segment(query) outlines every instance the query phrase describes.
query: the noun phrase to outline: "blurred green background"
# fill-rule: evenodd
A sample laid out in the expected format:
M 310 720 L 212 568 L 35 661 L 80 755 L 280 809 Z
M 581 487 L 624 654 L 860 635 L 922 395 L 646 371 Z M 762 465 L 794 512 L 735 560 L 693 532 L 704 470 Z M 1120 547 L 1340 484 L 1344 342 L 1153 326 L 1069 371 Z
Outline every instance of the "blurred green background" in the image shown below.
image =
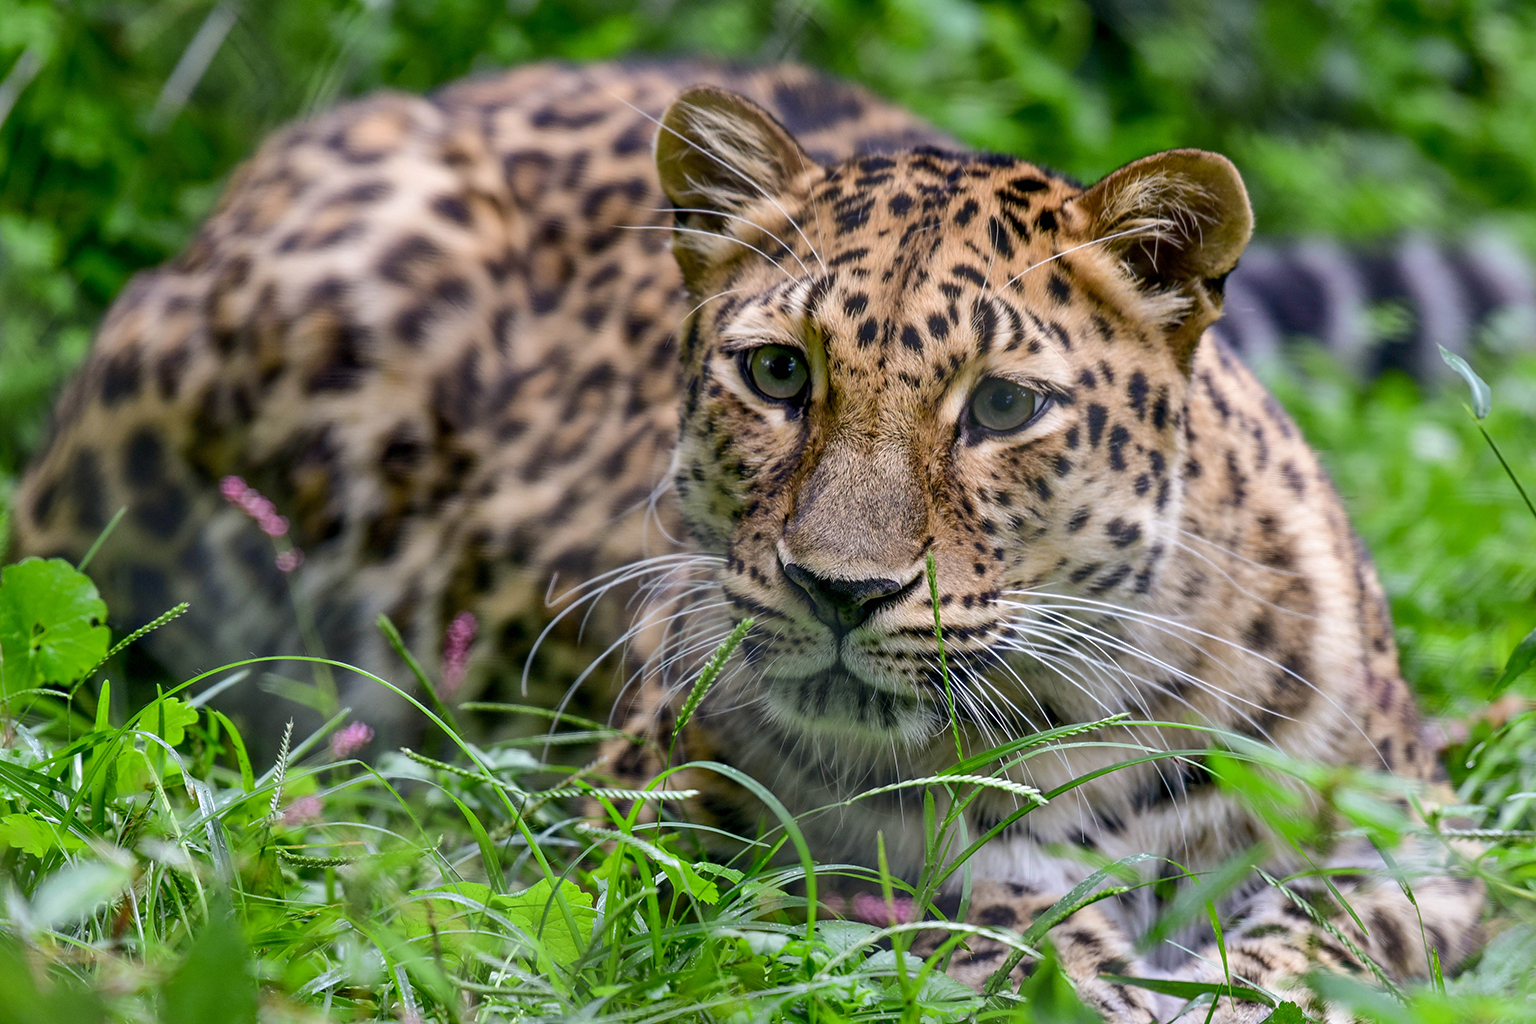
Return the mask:
M 87 347 L 92 326 L 130 273 L 172 256 L 209 209 L 233 166 L 278 124 L 379 86 L 421 91 L 456 78 L 546 56 L 585 60 L 637 54 L 710 53 L 744 62 L 798 59 L 866 83 L 972 144 L 1027 156 L 1088 180 L 1154 149 L 1194 145 L 1229 153 L 1249 181 L 1261 233 L 1370 240 L 1415 227 L 1448 238 L 1490 223 L 1536 252 L 1536 3 L 1514 0 L 689 0 L 0 0 L 0 502 L 44 428 L 50 396 Z M 1427 404 L 1401 379 L 1364 391 L 1319 365 L 1307 386 L 1280 381 L 1282 393 L 1328 459 L 1385 571 L 1412 675 L 1433 697 L 1478 692 L 1532 620 L 1536 531 L 1492 457 L 1451 398 Z M 1536 482 L 1536 373 L 1527 368 L 1496 379 L 1496 430 L 1529 480 Z

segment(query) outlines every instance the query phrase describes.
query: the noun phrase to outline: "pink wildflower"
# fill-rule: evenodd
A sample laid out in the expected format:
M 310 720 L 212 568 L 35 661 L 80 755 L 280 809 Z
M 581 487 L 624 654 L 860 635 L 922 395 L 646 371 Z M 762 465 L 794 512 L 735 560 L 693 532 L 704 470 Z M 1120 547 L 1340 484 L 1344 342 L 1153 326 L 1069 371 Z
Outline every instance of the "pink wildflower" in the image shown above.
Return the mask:
M 330 737 L 330 746 L 333 757 L 339 760 L 349 758 L 369 743 L 375 736 L 374 730 L 364 722 L 354 721 Z
M 229 475 L 222 478 L 219 486 L 222 496 L 230 503 L 239 508 L 258 525 L 261 530 L 275 540 L 286 537 L 290 524 L 287 518 L 278 514 L 272 501 L 250 486 L 239 476 Z M 275 561 L 276 567 L 283 573 L 290 573 L 303 563 L 303 551 L 296 547 L 288 547 L 277 554 Z
M 478 630 L 477 616 L 468 611 L 462 611 L 455 616 L 446 631 L 442 664 L 442 688 L 445 695 L 457 689 L 464 677 L 470 649 Z
M 298 799 L 289 804 L 282 812 L 282 821 L 285 826 L 294 827 L 320 820 L 322 815 L 323 807 L 321 799 L 316 796 L 306 796 Z
M 890 906 L 880 897 L 868 892 L 861 892 L 854 895 L 852 902 L 852 917 L 866 923 L 883 927 L 898 924 L 909 923 L 913 918 L 912 900 L 905 896 L 894 896 Z
M 231 475 L 221 479 L 220 490 L 225 499 L 245 512 L 265 533 L 274 538 L 285 536 L 290 525 L 286 517 L 278 515 L 274 504 L 257 490 L 249 485 L 240 477 Z

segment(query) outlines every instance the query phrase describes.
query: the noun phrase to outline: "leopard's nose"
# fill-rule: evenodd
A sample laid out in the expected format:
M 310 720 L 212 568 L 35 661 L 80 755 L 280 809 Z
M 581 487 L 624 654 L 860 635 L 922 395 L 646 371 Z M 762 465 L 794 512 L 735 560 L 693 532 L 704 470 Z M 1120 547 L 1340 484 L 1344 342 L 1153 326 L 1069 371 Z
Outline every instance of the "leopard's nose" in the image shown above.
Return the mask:
M 840 636 L 856 628 L 864 622 L 880 607 L 905 592 L 916 583 L 916 578 L 907 581 L 878 577 L 851 580 L 834 578 L 816 573 L 803 566 L 781 561 L 782 568 L 794 587 L 806 601 L 818 619 L 830 627 Z

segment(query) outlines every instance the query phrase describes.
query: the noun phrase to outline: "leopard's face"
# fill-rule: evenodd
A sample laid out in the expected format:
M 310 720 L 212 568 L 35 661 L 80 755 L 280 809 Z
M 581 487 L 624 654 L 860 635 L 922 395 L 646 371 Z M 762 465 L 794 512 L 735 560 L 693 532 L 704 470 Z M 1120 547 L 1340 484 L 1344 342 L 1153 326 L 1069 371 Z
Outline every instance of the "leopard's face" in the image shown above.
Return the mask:
M 1155 591 L 1176 537 L 1187 441 L 1183 416 L 1189 353 L 1214 312 L 1218 280 L 1237 255 L 1203 253 L 1199 234 L 1232 235 L 1211 195 L 1220 185 L 1147 184 L 1148 174 L 1089 190 L 1011 159 L 917 152 L 817 169 L 793 154 L 780 161 L 787 173 L 748 168 L 771 189 L 738 186 L 738 202 L 720 215 L 682 214 L 679 257 L 698 306 L 683 329 L 686 399 L 674 475 L 677 495 L 696 542 L 723 558 L 718 581 L 735 619 L 754 618 L 737 686 L 788 731 L 866 742 L 920 744 L 947 729 L 950 710 L 975 731 L 1100 716 L 1104 702 L 1063 684 L 1051 653 L 1052 607 L 1065 600 L 1089 615 L 1097 602 L 1136 607 Z M 747 148 L 724 146 L 717 123 L 672 159 L 680 163 L 712 143 L 727 150 L 715 166 L 738 166 L 789 142 L 777 136 Z M 699 185 L 697 160 L 668 187 L 678 207 L 697 211 L 729 202 Z M 926 565 L 931 555 L 942 625 L 945 680 Z M 665 132 L 659 156 L 668 182 Z

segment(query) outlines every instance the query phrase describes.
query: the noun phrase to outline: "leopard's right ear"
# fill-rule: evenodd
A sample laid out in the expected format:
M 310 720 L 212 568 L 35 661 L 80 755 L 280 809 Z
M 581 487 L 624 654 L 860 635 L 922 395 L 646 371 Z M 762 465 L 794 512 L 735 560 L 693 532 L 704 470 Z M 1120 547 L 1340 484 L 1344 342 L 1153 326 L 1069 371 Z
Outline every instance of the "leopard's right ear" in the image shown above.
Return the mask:
M 1179 149 L 1147 156 L 1113 172 L 1069 203 L 1087 213 L 1093 235 L 1121 258 L 1123 268 L 1143 294 L 1155 300 L 1149 311 L 1157 309 L 1181 368 L 1188 371 L 1203 332 L 1221 314 L 1223 285 L 1252 234 L 1253 216 L 1247 192 L 1237 169 L 1225 156 L 1194 149 Z
M 673 250 L 690 285 L 706 267 L 740 254 L 744 246 L 730 237 L 748 232 L 752 225 L 739 220 L 755 207 L 778 204 L 807 173 L 821 169 L 771 113 L 736 93 L 701 85 L 684 91 L 662 115 L 654 156 L 663 190 L 673 205 L 679 230 Z

